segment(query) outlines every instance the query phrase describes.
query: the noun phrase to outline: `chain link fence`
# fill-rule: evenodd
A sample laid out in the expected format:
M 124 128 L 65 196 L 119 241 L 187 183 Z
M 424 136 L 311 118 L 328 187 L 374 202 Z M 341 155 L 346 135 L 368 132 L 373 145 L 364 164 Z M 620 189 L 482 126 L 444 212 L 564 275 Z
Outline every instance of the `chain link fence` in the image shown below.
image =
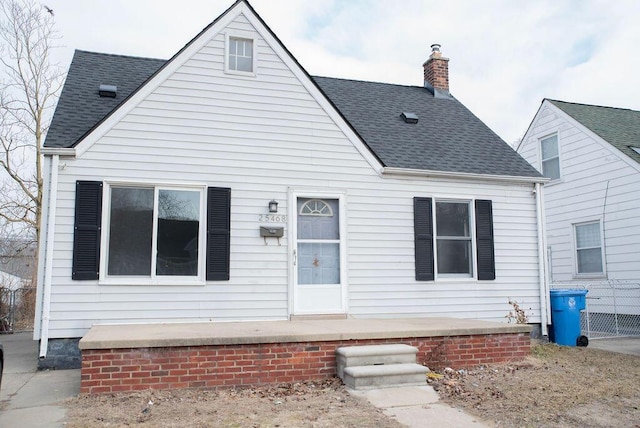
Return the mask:
M 15 289 L 4 287 L 0 287 L 0 334 L 8 334 L 20 331 L 33 330 L 34 324 L 35 305 L 36 297 L 36 287 L 24 287 Z
M 581 333 L 591 339 L 632 336 L 640 337 L 640 281 L 617 281 L 611 280 L 607 281 L 580 284 L 570 283 L 555 283 L 550 286 L 554 289 L 564 288 L 571 289 L 585 289 L 589 291 L 586 297 L 586 308 L 581 315 Z

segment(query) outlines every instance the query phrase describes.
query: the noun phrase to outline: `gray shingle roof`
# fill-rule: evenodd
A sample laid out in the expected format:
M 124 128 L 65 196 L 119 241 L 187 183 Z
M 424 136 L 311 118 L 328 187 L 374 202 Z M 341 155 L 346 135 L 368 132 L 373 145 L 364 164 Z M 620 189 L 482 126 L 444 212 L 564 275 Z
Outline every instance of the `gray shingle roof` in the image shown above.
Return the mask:
M 424 87 L 398 85 L 320 77 L 313 77 L 318 85 L 386 166 L 402 168 L 464 173 L 539 177 L 539 173 L 507 144 L 456 99 L 437 98 Z M 418 116 L 418 124 L 407 124 L 401 117 L 402 112 L 412 112 Z
M 640 164 L 640 155 L 630 147 L 640 148 L 640 111 L 611 107 L 580 104 L 548 99 L 548 101 L 563 111 L 590 130 Z
M 311 77 L 372 151 L 385 166 L 403 168 L 450 172 L 530 177 L 540 177 L 539 173 L 457 100 L 436 98 L 426 88 L 321 77 Z M 163 60 L 76 51 L 45 142 L 45 147 L 72 147 L 161 67 L 167 61 Z M 99 84 L 117 85 L 119 91 L 116 98 L 98 98 Z M 406 124 L 401 117 L 402 112 L 416 113 L 419 119 L 417 124 Z
M 72 147 L 89 131 L 120 104 L 166 62 L 165 60 L 106 54 L 76 50 L 48 132 L 44 147 Z M 100 84 L 117 85 L 117 94 L 115 98 L 102 98 L 98 96 L 98 92 Z

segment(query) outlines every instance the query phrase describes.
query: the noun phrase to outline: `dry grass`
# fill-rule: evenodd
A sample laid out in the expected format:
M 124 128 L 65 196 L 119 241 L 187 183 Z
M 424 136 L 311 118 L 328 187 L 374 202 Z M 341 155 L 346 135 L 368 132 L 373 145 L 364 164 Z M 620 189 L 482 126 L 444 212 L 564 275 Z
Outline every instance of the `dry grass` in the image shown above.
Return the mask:
M 547 344 L 532 347 L 532 356 L 519 363 L 495 365 L 472 371 L 443 371 L 444 377 L 430 380 L 443 400 L 499 427 L 640 427 L 640 357 L 612 353 L 590 348 L 570 348 Z M 316 427 L 401 427 L 396 421 L 387 417 L 368 403 L 352 396 L 335 379 L 327 382 L 312 382 L 235 390 L 205 391 L 192 390 L 148 392 L 94 396 L 82 395 L 68 403 L 69 411 L 66 427 Z

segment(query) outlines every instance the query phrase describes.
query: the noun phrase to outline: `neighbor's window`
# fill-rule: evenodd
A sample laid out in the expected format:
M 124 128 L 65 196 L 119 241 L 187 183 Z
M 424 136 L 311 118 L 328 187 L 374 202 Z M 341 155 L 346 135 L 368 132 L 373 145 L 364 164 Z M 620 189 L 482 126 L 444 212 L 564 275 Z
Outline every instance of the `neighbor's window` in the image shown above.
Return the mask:
M 603 267 L 602 244 L 600 222 L 594 222 L 574 225 L 575 230 L 577 271 L 578 274 L 604 274 Z
M 544 176 L 554 180 L 560 178 L 560 164 L 558 144 L 558 139 L 557 134 L 545 138 L 540 141 L 541 147 L 542 171 Z
M 253 59 L 254 53 L 253 48 L 254 41 L 250 39 L 233 37 L 229 37 L 228 48 L 229 49 L 228 56 L 228 69 L 234 71 L 238 71 L 252 73 L 254 72 L 253 67 Z
M 202 189 L 178 189 L 153 187 L 113 186 L 110 189 L 110 215 L 109 222 L 107 276 L 144 276 L 148 277 L 165 276 L 199 276 L 200 263 L 199 246 L 203 221 L 201 207 Z
M 437 272 L 441 275 L 460 275 L 473 276 L 472 261 L 472 243 L 470 209 L 470 203 L 466 201 L 436 201 L 436 242 Z

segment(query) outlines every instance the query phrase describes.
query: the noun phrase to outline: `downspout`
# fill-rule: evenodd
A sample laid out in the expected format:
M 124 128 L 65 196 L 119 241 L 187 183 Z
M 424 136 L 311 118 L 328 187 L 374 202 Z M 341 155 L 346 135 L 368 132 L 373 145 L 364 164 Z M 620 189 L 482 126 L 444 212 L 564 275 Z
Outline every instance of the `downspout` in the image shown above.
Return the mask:
M 50 313 L 52 274 L 52 270 L 55 229 L 57 198 L 58 177 L 59 155 L 52 155 L 51 166 L 49 196 L 49 211 L 47 217 L 47 230 L 45 256 L 45 266 L 43 290 L 41 332 L 39 358 L 45 358 L 47 354 L 48 344 Z
M 544 215 L 544 199 L 542 193 L 543 188 L 540 183 L 535 183 L 534 191 L 536 199 L 536 213 L 538 237 L 539 282 L 541 317 L 541 332 L 543 336 L 548 336 L 548 329 L 550 309 L 548 296 L 549 294 L 547 277 L 546 238 L 546 227 Z

